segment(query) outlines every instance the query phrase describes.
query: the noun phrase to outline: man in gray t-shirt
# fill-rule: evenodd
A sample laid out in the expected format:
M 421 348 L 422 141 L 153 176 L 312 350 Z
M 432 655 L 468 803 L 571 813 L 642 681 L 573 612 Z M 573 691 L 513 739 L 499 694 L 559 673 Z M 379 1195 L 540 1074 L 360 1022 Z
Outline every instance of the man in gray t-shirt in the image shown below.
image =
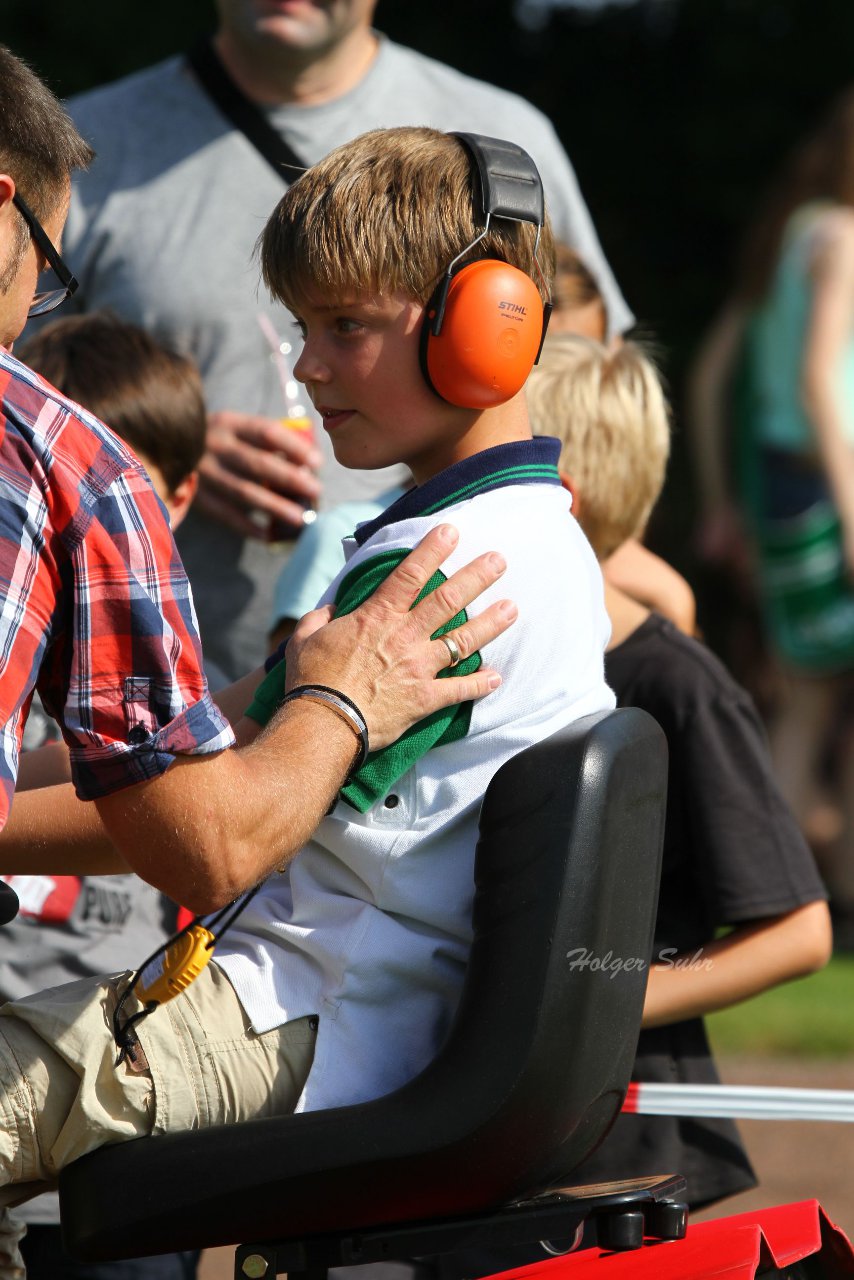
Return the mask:
M 98 153 L 92 170 L 76 179 L 63 249 L 81 285 L 74 302 L 85 310 L 108 307 L 186 350 L 201 366 L 211 418 L 202 494 L 177 539 L 194 589 L 206 659 L 233 680 L 264 657 L 273 588 L 284 559 L 283 548 L 264 540 L 271 518 L 298 526 L 302 510 L 290 499 L 316 500 L 321 507 L 375 495 L 400 480 L 398 468 L 371 473 L 345 472 L 336 464 L 324 432 L 317 430 L 314 450 L 304 435 L 284 428 L 283 368 L 274 348 L 299 340 L 289 316 L 260 291 L 252 247 L 285 182 L 213 105 L 182 57 L 174 59 L 71 101 L 76 124 Z M 607 266 L 569 162 L 549 121 L 526 101 L 388 41 L 370 27 L 376 0 L 350 0 L 277 15 L 256 0 L 217 0 L 220 22 L 214 48 L 231 80 L 260 107 L 306 165 L 317 161 L 333 147 L 373 127 L 414 124 L 506 137 L 526 147 L 541 170 L 556 234 L 576 248 L 599 280 L 613 330 L 621 333 L 633 320 Z M 319 464 L 320 494 L 311 469 Z

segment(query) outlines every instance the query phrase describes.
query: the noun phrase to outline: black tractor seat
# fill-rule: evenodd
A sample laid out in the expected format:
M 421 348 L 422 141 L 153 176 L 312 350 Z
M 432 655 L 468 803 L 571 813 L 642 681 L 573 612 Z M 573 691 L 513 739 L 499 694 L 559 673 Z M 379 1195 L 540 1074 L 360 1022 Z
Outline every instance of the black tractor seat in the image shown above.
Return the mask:
M 236 1263 L 239 1277 L 322 1271 L 328 1266 L 457 1249 L 478 1239 L 523 1241 L 573 1236 L 583 1219 L 596 1214 L 615 1242 L 636 1240 L 638 1230 L 673 1236 L 684 1231 L 684 1207 L 674 1202 L 685 1181 L 665 1177 L 554 1196 L 607 1133 L 624 1100 L 637 1044 L 656 912 L 666 789 L 666 742 L 657 724 L 641 710 L 625 709 L 585 718 L 509 760 L 494 777 L 483 801 L 476 861 L 472 948 L 460 1004 L 439 1056 L 417 1077 L 388 1096 L 360 1105 L 153 1137 L 104 1148 L 75 1161 L 59 1178 L 66 1248 L 81 1261 L 98 1261 L 242 1242 Z M 637 958 L 622 969 L 573 966 L 568 959 L 581 948 L 592 957 Z

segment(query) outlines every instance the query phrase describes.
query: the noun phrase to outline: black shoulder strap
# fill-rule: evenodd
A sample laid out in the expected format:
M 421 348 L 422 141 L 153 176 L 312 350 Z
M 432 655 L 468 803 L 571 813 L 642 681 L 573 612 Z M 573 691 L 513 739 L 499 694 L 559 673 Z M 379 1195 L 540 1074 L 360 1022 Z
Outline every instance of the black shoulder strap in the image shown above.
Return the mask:
M 250 142 L 285 182 L 293 179 L 285 170 L 303 171 L 308 167 L 269 122 L 262 111 L 246 96 L 229 75 L 215 51 L 212 41 L 208 36 L 187 54 L 187 62 L 210 99 L 220 111 Z

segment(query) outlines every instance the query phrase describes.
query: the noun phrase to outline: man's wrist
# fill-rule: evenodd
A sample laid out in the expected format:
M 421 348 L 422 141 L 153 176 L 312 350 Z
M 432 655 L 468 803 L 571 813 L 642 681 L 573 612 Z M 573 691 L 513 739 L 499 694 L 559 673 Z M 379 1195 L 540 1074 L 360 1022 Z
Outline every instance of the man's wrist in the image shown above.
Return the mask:
M 351 726 L 341 717 L 330 713 L 329 707 L 305 698 L 300 698 L 281 705 L 269 719 L 260 736 L 255 739 L 250 750 L 260 750 L 279 777 L 286 776 L 299 786 L 306 779 L 310 793 L 317 792 L 321 804 L 320 815 L 331 812 L 342 789 L 361 755 L 361 744 L 357 742 Z
M 344 781 L 345 785 L 366 761 L 370 750 L 367 723 L 363 714 L 355 702 L 347 695 L 329 686 L 316 684 L 307 684 L 294 687 L 281 700 L 281 706 L 300 700 L 308 701 L 325 707 L 350 728 L 357 740 L 356 753 Z

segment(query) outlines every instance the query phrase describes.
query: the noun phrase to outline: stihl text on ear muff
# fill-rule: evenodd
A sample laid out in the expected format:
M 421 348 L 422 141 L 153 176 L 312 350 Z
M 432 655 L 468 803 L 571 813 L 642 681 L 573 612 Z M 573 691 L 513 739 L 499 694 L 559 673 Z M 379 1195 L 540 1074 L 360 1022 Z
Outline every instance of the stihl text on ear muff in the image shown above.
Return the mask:
M 544 218 L 544 196 L 540 175 L 531 157 L 514 143 L 473 134 L 454 133 L 475 163 L 481 193 L 484 222 L 483 231 L 451 262 L 427 306 L 421 337 L 421 367 L 429 386 L 444 400 L 464 408 L 485 409 L 504 403 L 518 393 L 539 357 L 552 304 L 543 305 L 539 290 L 529 275 L 505 262 L 487 257 L 456 267 L 488 232 L 492 218 L 530 222 L 538 228 L 533 261 L 539 270 L 536 254 Z

